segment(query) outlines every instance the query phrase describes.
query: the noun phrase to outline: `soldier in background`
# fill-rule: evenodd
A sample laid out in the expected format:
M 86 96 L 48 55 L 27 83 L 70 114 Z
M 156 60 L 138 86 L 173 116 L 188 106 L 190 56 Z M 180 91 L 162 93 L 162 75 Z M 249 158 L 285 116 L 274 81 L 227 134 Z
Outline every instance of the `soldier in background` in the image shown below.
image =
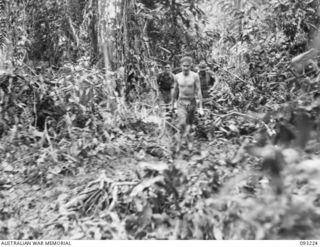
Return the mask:
M 171 101 L 171 91 L 173 87 L 174 83 L 174 75 L 171 71 L 171 67 L 170 63 L 166 63 L 164 67 L 164 71 L 157 76 L 158 94 L 165 105 L 166 114 L 167 113 L 170 111 L 169 105 Z
M 204 103 L 209 100 L 210 95 L 209 93 L 209 89 L 214 85 L 215 81 L 215 77 L 213 72 L 209 70 L 209 69 L 205 61 L 201 61 L 198 66 L 198 68 L 199 72 L 198 72 L 200 80 L 201 90 Z
M 210 99 L 210 90 L 212 90 L 213 86 L 217 86 L 217 82 L 214 74 L 207 65 L 205 61 L 201 61 L 198 66 L 198 73 L 200 81 L 200 85 L 203 99 L 203 105 L 206 109 L 210 109 L 210 104 L 211 106 L 212 102 Z M 214 130 L 210 124 L 210 127 L 203 122 L 201 125 L 200 122 L 202 121 L 201 119 L 200 117 L 198 124 L 199 124 L 205 128 L 204 134 L 205 134 L 207 139 L 210 141 L 213 139 L 214 134 Z

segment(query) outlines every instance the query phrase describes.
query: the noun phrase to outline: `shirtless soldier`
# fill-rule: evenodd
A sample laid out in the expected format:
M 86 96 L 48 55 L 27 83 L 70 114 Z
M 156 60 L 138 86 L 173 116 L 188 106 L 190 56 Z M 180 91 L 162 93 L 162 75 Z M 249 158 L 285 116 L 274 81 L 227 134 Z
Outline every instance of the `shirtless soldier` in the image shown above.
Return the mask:
M 177 101 L 177 109 L 178 127 L 180 131 L 180 136 L 178 139 L 178 144 L 177 148 L 180 149 L 181 142 L 184 137 L 188 138 L 192 123 L 195 116 L 195 112 L 197 107 L 196 98 L 198 98 L 200 107 L 198 112 L 203 115 L 202 102 L 202 97 L 199 76 L 198 74 L 190 70 L 192 63 L 192 58 L 187 56 L 180 60 L 182 70 L 183 71 L 175 75 L 174 86 L 172 92 L 172 110 L 174 107 L 176 99 Z

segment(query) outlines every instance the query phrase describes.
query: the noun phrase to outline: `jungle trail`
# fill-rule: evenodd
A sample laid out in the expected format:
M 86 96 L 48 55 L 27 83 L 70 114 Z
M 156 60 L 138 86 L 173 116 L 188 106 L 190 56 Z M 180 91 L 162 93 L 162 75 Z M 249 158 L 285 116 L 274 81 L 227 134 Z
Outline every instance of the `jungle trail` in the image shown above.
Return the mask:
M 151 238 L 155 233 L 159 238 L 188 239 L 186 227 L 196 229 L 206 222 L 207 229 L 193 233 L 192 238 L 210 239 L 229 238 L 234 234 L 241 234 L 235 230 L 223 227 L 213 232 L 205 232 L 224 218 L 236 211 L 225 203 L 235 199 L 239 208 L 244 202 L 242 198 L 255 198 L 252 207 L 265 208 L 258 202 L 267 192 L 270 205 L 277 204 L 279 197 L 283 198 L 282 207 L 290 211 L 292 206 L 292 179 L 303 181 L 318 170 L 318 160 L 314 158 L 318 152 L 319 105 L 317 83 L 309 83 L 309 88 L 298 89 L 309 93 L 300 94 L 303 104 L 297 101 L 261 113 L 237 111 L 235 107 L 235 99 L 228 99 L 229 92 L 214 99 L 219 80 L 203 61 L 198 64 L 198 73 L 190 71 L 191 57 L 181 59 L 182 72 L 174 75 L 169 64 L 165 65 L 165 72 L 158 74 L 156 94 L 163 107 L 139 105 L 131 109 L 116 98 L 107 105 L 88 102 L 85 109 L 81 104 L 86 104 L 87 94 L 68 90 L 72 84 L 60 84 L 44 81 L 45 89 L 36 80 L 13 73 L 1 75 L 2 102 L 1 149 L 6 155 L 2 157 L 3 171 L 13 177 L 0 180 L 1 189 L 5 195 L 12 188 L 18 191 L 24 186 L 30 186 L 30 193 L 37 192 L 41 201 L 46 199 L 58 182 L 64 186 L 57 191 L 58 197 L 48 197 L 55 200 L 58 211 L 49 210 L 51 224 L 44 220 L 41 224 L 44 229 L 41 236 L 67 236 L 72 237 L 74 233 L 51 228 L 57 224 L 72 224 L 72 219 L 64 216 L 74 212 L 80 217 L 107 213 L 104 217 L 114 217 L 100 223 L 106 230 L 113 226 L 116 231 L 101 233 L 103 238 Z M 304 79 L 308 73 L 308 80 L 318 81 L 319 70 L 313 59 L 317 52 L 311 50 L 292 59 L 293 76 Z M 194 97 L 203 95 L 204 111 L 197 113 Z M 263 236 L 292 236 L 294 229 L 287 232 L 265 232 Z M 247 238 L 261 238 L 254 228 L 245 232 Z M 209 213 L 213 217 L 203 221 L 204 212 L 213 207 L 219 211 Z M 187 128 L 187 121 L 196 116 L 193 127 Z M 103 98 L 99 89 L 91 93 L 98 99 Z M 3 214 L 3 220 L 11 220 L 13 213 Z M 181 127 L 189 133 L 174 137 L 179 131 Z M 35 154 L 27 154 L 29 148 L 40 150 Z M 85 165 L 89 161 L 95 167 L 93 172 Z M 41 202 L 33 206 L 41 214 Z M 83 182 L 75 182 L 75 176 L 82 177 Z M 233 199 L 228 198 L 227 193 L 238 195 Z M 307 229 L 298 236 L 309 236 Z M 30 167 L 22 171 L 18 164 Z M 26 211 L 25 217 L 32 216 L 32 211 Z M 255 220 L 260 220 L 261 211 L 255 216 Z M 171 97 L 179 98 L 177 106 Z M 80 233 L 81 238 L 89 237 L 84 233 Z M 194 207 L 201 207 L 201 211 L 194 211 Z M 161 232 L 165 224 L 168 232 Z M 8 200 L 9 204 L 15 202 L 13 198 Z M 176 119 L 180 120 L 180 126 L 175 123 Z M 60 92 L 59 96 L 49 92 Z M 158 227 L 152 229 L 151 222 Z M 243 212 L 242 217 L 250 217 Z M 241 229 L 247 225 L 242 222 Z M 225 96 L 225 101 L 218 102 Z M 124 222 L 124 229 L 119 225 Z M 315 206 L 318 199 L 314 197 Z
M 211 239 L 218 240 L 241 239 L 317 239 L 320 235 L 320 98 L 319 41 L 314 31 L 319 26 L 318 1 L 209 1 L 222 5 L 223 21 L 214 19 L 209 9 L 203 12 L 194 1 L 162 1 L 126 0 L 116 1 L 115 16 L 107 15 L 111 1 L 29 1 L 26 6 L 15 1 L 0 1 L 0 230 L 1 245 L 17 244 L 12 239 L 26 240 L 59 239 Z M 201 33 L 196 30 L 207 21 L 214 29 Z M 47 245 L 68 245 L 68 241 L 48 241 Z M 207 56 L 209 51 L 218 53 L 212 59 Z M 190 20 L 190 15 L 196 18 L 195 28 Z M 211 23 L 224 23 L 223 27 Z

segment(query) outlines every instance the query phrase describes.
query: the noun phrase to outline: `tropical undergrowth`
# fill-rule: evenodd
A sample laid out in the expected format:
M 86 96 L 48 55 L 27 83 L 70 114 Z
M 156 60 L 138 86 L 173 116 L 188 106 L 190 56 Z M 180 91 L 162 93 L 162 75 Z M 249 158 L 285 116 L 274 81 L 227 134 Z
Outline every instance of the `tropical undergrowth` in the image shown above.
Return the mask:
M 0 234 L 2 239 L 168 239 L 309 239 L 319 236 L 319 169 L 318 114 L 319 102 L 315 95 L 307 93 L 301 89 L 289 103 L 276 102 L 262 105 L 259 91 L 253 89 L 241 93 L 240 82 L 232 86 L 224 76 L 219 89 L 212 94 L 213 99 L 206 114 L 198 119 L 198 126 L 194 134 L 193 151 L 182 150 L 180 154 L 172 154 L 172 128 L 167 128 L 158 103 L 152 91 L 142 90 L 138 100 L 128 104 L 112 93 L 113 76 L 100 70 L 79 65 L 68 64 L 56 71 L 47 70 L 40 74 L 27 72 L 23 70 L 1 76 L 1 129 L 0 152 L 1 163 L 0 188 Z M 261 108 L 254 113 L 251 107 L 255 104 Z M 213 138 L 207 139 L 210 131 Z

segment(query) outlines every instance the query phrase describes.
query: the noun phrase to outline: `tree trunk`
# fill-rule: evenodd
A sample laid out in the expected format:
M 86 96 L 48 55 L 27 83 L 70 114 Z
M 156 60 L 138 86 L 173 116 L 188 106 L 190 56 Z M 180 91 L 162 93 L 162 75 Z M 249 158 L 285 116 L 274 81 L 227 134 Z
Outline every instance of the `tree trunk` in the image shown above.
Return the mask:
M 128 54 L 129 48 L 128 29 L 128 11 L 129 1 L 131 0 L 122 0 L 121 5 L 122 28 L 123 36 L 123 44 L 122 49 L 123 53 L 122 61 L 122 65 L 124 68 L 124 79 L 126 84 L 125 85 L 125 97 L 126 101 L 130 100 L 128 99 L 130 91 L 128 79 Z
M 91 36 L 91 40 L 93 49 L 93 53 L 94 57 L 98 57 L 99 53 L 98 40 L 98 32 L 97 28 L 98 24 L 98 0 L 93 0 L 92 4 L 93 14 L 92 19 L 90 24 Z
M 242 9 L 242 0 L 235 0 L 235 7 L 239 13 Z M 240 39 L 242 36 L 242 17 L 240 17 L 238 23 L 238 33 Z M 238 62 L 237 67 L 240 71 L 241 69 L 241 64 L 242 58 L 241 54 L 238 53 L 239 45 L 238 43 L 237 45 L 237 53 L 239 54 L 238 57 Z

